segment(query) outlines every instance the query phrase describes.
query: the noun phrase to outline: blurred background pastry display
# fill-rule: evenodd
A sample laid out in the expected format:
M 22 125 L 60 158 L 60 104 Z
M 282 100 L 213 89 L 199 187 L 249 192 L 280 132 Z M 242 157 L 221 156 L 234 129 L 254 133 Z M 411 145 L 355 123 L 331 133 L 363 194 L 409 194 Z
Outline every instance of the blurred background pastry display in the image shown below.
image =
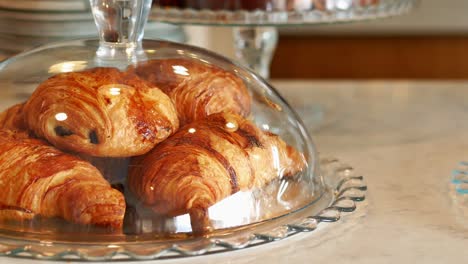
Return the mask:
M 198 10 L 208 9 L 213 10 L 249 10 L 247 11 L 259 10 L 276 11 L 274 10 L 303 11 L 315 8 L 322 10 L 325 10 L 335 4 L 331 1 L 323 0 L 287 0 L 283 1 L 271 0 L 223 0 L 225 1 L 213 0 L 154 0 L 153 3 L 162 6 L 166 6 L 182 8 L 190 8 Z M 377 4 L 380 0 L 357 0 L 358 4 L 364 6 Z M 352 1 L 341 1 L 341 5 L 350 5 Z
M 241 79 L 235 75 L 216 66 L 194 60 L 184 59 L 164 59 L 160 60 L 153 60 L 139 64 L 133 69 L 137 75 L 158 87 L 168 94 L 173 101 L 177 109 L 181 126 L 196 120 L 202 119 L 211 114 L 222 112 L 228 112 L 246 116 L 250 113 L 251 101 L 247 88 Z
M 31 219 L 36 216 L 49 217 L 61 217 L 68 221 L 79 224 L 88 224 L 121 228 L 125 211 L 125 202 L 122 193 L 112 188 L 96 168 L 72 155 L 66 154 L 48 145 L 42 141 L 29 138 L 27 134 L 23 133 L 0 130 L 0 181 L 3 187 L 0 193 L 0 220 L 14 220 L 20 222 L 27 219 Z
M 207 0 L 203 1 L 195 0 L 154 0 L 153 4 L 157 5 L 184 8 L 202 9 L 223 10 L 247 10 L 264 9 L 272 6 L 271 1 L 259 0 L 229 0 L 225 1 L 213 0 Z

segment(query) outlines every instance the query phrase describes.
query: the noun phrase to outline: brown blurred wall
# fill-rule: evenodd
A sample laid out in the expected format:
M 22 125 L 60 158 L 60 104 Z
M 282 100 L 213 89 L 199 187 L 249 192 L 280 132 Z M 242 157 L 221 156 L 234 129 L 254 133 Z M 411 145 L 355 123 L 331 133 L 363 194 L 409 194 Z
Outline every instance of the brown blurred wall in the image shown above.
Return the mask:
M 395 17 L 348 24 L 293 27 L 287 28 L 280 28 L 280 41 L 272 65 L 271 74 L 273 78 L 380 78 L 443 79 L 468 79 L 468 0 L 421 0 L 418 7 L 408 14 Z
M 369 78 L 388 79 L 468 79 L 468 36 L 447 35 L 419 36 L 336 36 L 309 36 L 305 35 L 293 36 L 281 36 L 272 64 L 271 71 L 271 78 L 332 79 L 365 79 Z

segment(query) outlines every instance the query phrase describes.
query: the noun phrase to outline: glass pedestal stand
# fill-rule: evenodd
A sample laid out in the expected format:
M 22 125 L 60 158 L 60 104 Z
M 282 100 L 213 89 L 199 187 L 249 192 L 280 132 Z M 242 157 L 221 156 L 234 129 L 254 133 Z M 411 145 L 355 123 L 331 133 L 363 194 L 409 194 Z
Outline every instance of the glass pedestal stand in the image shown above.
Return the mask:
M 415 0 L 283 0 L 279 1 L 275 0 L 249 1 L 238 0 L 222 1 L 180 1 L 154 0 L 150 17 L 155 20 L 168 23 L 198 25 L 229 26 L 233 27 L 234 45 L 237 59 L 247 65 L 265 78 L 269 78 L 269 67 L 278 39 L 277 26 L 301 26 L 331 23 L 343 23 L 364 20 L 369 20 L 393 16 L 405 13 L 412 9 L 419 2 Z
M 271 62 L 278 40 L 278 30 L 274 27 L 233 27 L 234 45 L 237 59 L 240 60 L 243 64 L 248 66 L 267 80 L 269 77 L 269 71 Z

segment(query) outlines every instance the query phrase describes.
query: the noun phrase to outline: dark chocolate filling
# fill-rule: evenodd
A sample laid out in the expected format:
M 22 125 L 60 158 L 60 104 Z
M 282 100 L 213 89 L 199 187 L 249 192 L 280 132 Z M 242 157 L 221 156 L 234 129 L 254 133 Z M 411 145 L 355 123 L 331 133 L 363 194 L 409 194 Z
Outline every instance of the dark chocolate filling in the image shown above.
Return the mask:
M 89 137 L 90 143 L 95 144 L 99 144 L 99 140 L 97 134 L 95 130 L 93 130 L 89 132 Z
M 63 137 L 73 135 L 74 133 L 70 130 L 69 129 L 62 126 L 56 126 L 54 129 L 55 132 L 58 136 Z

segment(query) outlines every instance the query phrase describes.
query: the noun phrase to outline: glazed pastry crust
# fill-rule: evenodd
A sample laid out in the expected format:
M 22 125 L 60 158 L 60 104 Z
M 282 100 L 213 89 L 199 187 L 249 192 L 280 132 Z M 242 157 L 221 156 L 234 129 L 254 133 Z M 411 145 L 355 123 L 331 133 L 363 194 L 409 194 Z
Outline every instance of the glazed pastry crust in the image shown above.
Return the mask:
M 262 131 L 249 121 L 237 115 L 229 114 L 214 114 L 203 122 L 195 122 L 183 127 L 175 134 L 147 154 L 132 159 L 128 182 L 130 188 L 142 202 L 158 213 L 173 216 L 190 213 L 192 218 L 192 227 L 195 221 L 201 221 L 210 206 L 238 191 L 261 187 L 275 179 L 292 176 L 304 169 L 306 165 L 303 155 L 287 144 L 276 135 Z
M 55 146 L 61 149 L 94 156 L 109 157 L 125 157 L 143 154 L 147 152 L 178 129 L 178 120 L 176 110 L 169 97 L 157 88 L 150 85 L 133 74 L 122 72 L 114 68 L 94 68 L 86 71 L 59 74 L 48 79 L 39 86 L 24 106 L 25 120 L 28 127 L 38 136 L 45 139 Z
M 24 103 L 20 103 L 22 104 L 17 104 L 7 109 L 1 113 L 0 114 L 0 129 L 5 129 L 17 131 L 23 131 L 27 130 L 27 127 L 24 120 L 24 113 L 23 111 Z
M 118 191 L 113 189 L 95 168 L 89 164 L 71 155 L 66 154 L 48 145 L 44 141 L 28 138 L 26 134 L 4 130 L 0 130 L 0 178 L 1 186 L 9 186 L 0 192 L 0 219 L 8 219 L 18 221 L 32 218 L 37 215 L 45 217 L 61 217 L 68 221 L 79 224 L 90 224 L 118 228 L 122 227 L 125 210 L 125 203 L 123 195 Z
M 181 124 L 182 125 L 198 120 L 203 119 L 211 114 L 224 112 L 237 114 L 245 117 L 250 113 L 251 99 L 248 91 L 243 81 L 235 75 L 214 65 L 206 64 L 194 60 L 184 59 L 162 59 L 160 60 L 151 60 L 129 69 L 129 71 L 134 72 L 142 78 L 148 81 L 162 90 L 173 100 L 176 107 Z

